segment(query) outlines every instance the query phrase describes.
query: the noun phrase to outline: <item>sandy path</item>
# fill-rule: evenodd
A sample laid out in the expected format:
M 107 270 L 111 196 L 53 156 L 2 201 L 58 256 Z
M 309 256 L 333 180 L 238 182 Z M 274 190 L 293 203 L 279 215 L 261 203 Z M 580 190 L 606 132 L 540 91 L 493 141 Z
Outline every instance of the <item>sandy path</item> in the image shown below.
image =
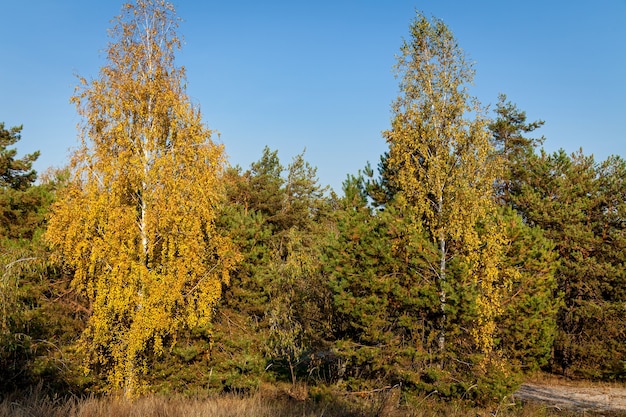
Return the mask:
M 585 410 L 599 412 L 623 412 L 626 416 L 626 388 L 622 387 L 583 387 L 560 385 L 557 384 L 543 385 L 528 383 L 522 385 L 514 395 L 517 399 L 536 401 L 548 404 L 563 409 L 568 409 Z

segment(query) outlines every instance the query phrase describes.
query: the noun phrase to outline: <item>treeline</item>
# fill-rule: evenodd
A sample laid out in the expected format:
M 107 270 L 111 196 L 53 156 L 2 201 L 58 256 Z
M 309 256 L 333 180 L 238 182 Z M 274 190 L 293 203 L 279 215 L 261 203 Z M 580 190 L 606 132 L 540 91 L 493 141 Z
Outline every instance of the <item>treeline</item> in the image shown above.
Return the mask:
M 532 133 L 544 123 L 527 121 L 526 115 L 502 95 L 491 117 L 465 91 L 474 73 L 449 29 L 441 21 L 416 15 L 398 60 L 399 95 L 392 107 L 392 125 L 384 135 L 389 147 L 375 170 L 369 165 L 346 179 L 340 196 L 319 184 L 315 170 L 301 153 L 285 167 L 274 150 L 267 149 L 248 169 L 226 167 L 222 146 L 215 144 L 184 92 L 184 71 L 172 63 L 177 44 L 172 6 L 141 0 L 119 16 L 100 79 L 83 83 L 74 99 L 84 120 L 81 146 L 67 169 L 49 172 L 37 182 L 32 166 L 38 154 L 16 158 L 21 128 L 0 129 L 0 234 L 2 250 L 0 361 L 3 393 L 42 382 L 50 390 L 79 393 L 124 390 L 129 396 L 146 391 L 187 393 L 246 392 L 270 382 L 308 383 L 311 396 L 323 397 L 328 390 L 365 391 L 398 386 L 406 396 L 421 393 L 491 402 L 511 392 L 526 374 L 541 370 L 577 378 L 621 380 L 626 376 L 626 340 L 623 323 L 626 312 L 626 161 L 616 156 L 599 163 L 581 152 L 547 154 Z

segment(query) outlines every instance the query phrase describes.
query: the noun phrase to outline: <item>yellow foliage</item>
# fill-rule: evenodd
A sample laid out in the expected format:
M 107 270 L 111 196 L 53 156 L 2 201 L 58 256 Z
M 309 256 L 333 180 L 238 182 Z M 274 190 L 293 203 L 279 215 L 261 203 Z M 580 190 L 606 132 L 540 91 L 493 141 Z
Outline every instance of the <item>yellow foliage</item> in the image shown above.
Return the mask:
M 71 161 L 72 178 L 65 194 L 53 208 L 46 239 L 59 255 L 75 271 L 73 285 L 88 296 L 93 310 L 85 340 L 96 364 L 110 367 L 109 379 L 113 388 L 124 387 L 130 392 L 136 391 L 148 355 L 162 353 L 167 340 L 181 327 L 205 326 L 211 320 L 211 311 L 221 294 L 221 287 L 238 258 L 228 238 L 217 235 L 213 224 L 224 193 L 221 180 L 226 162 L 223 147 L 211 141 L 211 132 L 202 123 L 200 112 L 192 106 L 184 91 L 184 70 L 174 66 L 174 50 L 179 46 L 173 8 L 164 2 L 145 0 L 125 7 L 112 32 L 114 40 L 108 47 L 108 64 L 101 69 L 99 79 L 89 82 L 83 78 L 72 99 L 84 121 L 81 131 L 81 144 Z
M 495 158 L 486 121 L 479 107 L 468 95 L 463 84 L 471 82 L 473 72 L 448 28 L 440 21 L 431 22 L 419 15 L 411 27 L 412 39 L 403 45 L 398 64 L 401 92 L 393 107 L 394 117 L 391 129 L 384 133 L 389 146 L 389 160 L 391 180 L 400 190 L 400 199 L 409 206 L 413 226 L 418 230 L 425 230 L 439 250 L 438 264 L 431 266 L 439 282 L 440 296 L 439 350 L 445 350 L 448 281 L 452 278 L 448 270 L 448 262 L 454 258 L 466 267 L 465 277 L 453 277 L 477 290 L 476 304 L 480 315 L 470 332 L 479 351 L 488 353 L 494 348 L 495 320 L 501 311 L 501 301 L 507 287 L 505 275 L 499 274 L 507 241 L 496 225 L 496 205 L 494 199 L 494 185 L 499 174 L 498 162 Z M 474 119 L 466 118 L 469 113 Z

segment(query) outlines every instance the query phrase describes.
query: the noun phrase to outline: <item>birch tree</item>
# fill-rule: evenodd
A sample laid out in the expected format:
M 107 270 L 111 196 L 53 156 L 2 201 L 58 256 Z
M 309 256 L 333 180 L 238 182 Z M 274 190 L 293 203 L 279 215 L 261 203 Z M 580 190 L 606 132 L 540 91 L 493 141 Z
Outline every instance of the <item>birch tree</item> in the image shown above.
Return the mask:
M 203 123 L 199 109 L 192 105 L 185 91 L 185 70 L 175 65 L 174 54 L 181 46 L 176 32 L 178 23 L 173 6 L 161 0 L 137 0 L 136 4 L 125 4 L 111 31 L 106 63 L 95 80 L 81 79 L 72 100 L 84 122 L 80 127 L 80 145 L 71 158 L 72 177 L 66 192 L 54 207 L 46 237 L 48 242 L 74 271 L 73 286 L 90 299 L 92 314 L 81 344 L 89 358 L 89 368 L 105 370 L 111 388 L 124 388 L 127 395 L 133 395 L 141 386 L 141 375 L 147 372 L 150 359 L 162 353 L 168 343 L 173 343 L 177 329 L 208 325 L 211 319 L 211 311 L 220 296 L 222 283 L 227 281 L 236 257 L 228 240 L 217 233 L 213 225 L 223 192 L 220 180 L 226 163 L 223 148 L 211 139 L 212 133 Z
M 486 120 L 482 115 L 481 108 L 469 95 L 466 88 L 473 79 L 473 70 L 451 32 L 441 20 L 430 20 L 419 14 L 410 26 L 410 39 L 403 43 L 397 65 L 400 93 L 392 108 L 392 128 L 383 133 L 389 145 L 388 161 L 390 180 L 399 190 L 397 198 L 410 208 L 413 227 L 424 230 L 436 247 L 437 261 L 429 266 L 439 287 L 439 310 L 437 348 L 441 354 L 448 348 L 447 331 L 450 325 L 449 308 L 451 292 L 463 290 L 473 294 L 473 306 L 461 305 L 456 309 L 477 311 L 476 316 L 462 327 L 469 328 L 476 350 L 489 353 L 494 345 L 495 319 L 501 310 L 499 302 L 506 287 L 498 272 L 506 240 L 495 224 L 494 184 L 497 177 L 496 163 Z M 457 262 L 454 275 L 450 270 L 450 260 Z

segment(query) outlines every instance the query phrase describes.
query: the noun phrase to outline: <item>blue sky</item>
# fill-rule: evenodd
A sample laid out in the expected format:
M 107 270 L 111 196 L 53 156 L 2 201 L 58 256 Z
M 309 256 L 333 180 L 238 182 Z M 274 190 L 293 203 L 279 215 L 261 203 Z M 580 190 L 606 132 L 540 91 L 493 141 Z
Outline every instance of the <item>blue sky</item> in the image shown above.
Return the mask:
M 390 106 L 398 91 L 392 68 L 400 46 L 417 9 L 445 21 L 475 66 L 476 74 L 471 92 L 484 104 L 495 104 L 501 92 L 528 114 L 530 120 L 542 119 L 547 123 L 537 133 L 546 137 L 545 148 L 551 152 L 563 147 L 569 153 L 581 148 L 601 161 L 612 153 L 626 157 L 626 0 L 571 1 L 403 0 L 242 0 L 214 1 L 178 0 L 173 2 L 182 21 L 179 31 L 186 41 L 176 60 L 187 68 L 187 93 L 201 108 L 206 125 L 219 132 L 232 164 L 244 167 L 259 159 L 264 145 L 277 150 L 284 165 L 306 148 L 305 159 L 318 168 L 320 182 L 339 191 L 343 180 L 370 161 L 374 167 L 387 147 L 380 133 L 390 126 Z M 18 152 L 42 151 L 35 168 L 40 172 L 51 166 L 64 166 L 70 148 L 77 145 L 76 125 L 80 121 L 69 99 L 77 82 L 76 74 L 94 79 L 104 62 L 110 20 L 119 13 L 122 1 L 35 0 L 24 2 L 2 0 L 0 32 L 0 119 L 6 126 L 25 125 Z

